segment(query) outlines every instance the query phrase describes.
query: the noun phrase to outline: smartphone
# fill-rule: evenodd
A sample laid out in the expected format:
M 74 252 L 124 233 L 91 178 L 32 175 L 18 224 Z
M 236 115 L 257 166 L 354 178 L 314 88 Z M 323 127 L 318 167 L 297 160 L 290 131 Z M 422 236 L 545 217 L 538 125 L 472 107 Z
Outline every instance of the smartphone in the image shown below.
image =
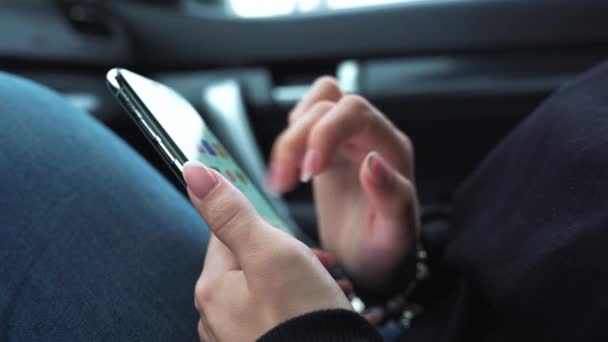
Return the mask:
M 190 160 L 198 160 L 208 167 L 215 169 L 239 189 L 251 202 L 261 217 L 275 227 L 288 233 L 311 246 L 311 241 L 287 214 L 276 209 L 267 195 L 252 182 L 250 178 L 206 124 L 203 118 L 187 100 L 167 86 L 125 69 L 116 68 L 107 72 L 107 83 L 112 93 L 168 165 L 182 185 L 186 186 L 182 173 L 184 163 Z

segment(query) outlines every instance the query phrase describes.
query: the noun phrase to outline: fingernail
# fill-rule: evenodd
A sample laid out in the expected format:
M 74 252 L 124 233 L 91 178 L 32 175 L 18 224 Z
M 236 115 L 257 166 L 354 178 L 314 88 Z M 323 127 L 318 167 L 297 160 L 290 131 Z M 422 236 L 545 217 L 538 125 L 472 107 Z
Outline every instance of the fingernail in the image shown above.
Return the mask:
M 390 176 L 389 171 L 384 161 L 378 152 L 373 151 L 368 154 L 366 162 L 367 168 L 372 180 L 376 185 L 381 186 L 387 183 Z
M 267 189 L 271 192 L 276 194 L 280 194 L 284 192 L 281 186 L 281 181 L 286 177 L 287 167 L 286 165 L 280 162 L 273 162 L 270 164 L 268 176 L 266 180 L 266 185 Z
M 204 198 L 218 182 L 218 180 L 214 174 L 206 167 L 201 163 L 197 161 L 187 161 L 183 167 L 183 175 L 189 189 L 193 195 L 200 199 Z
M 300 179 L 302 183 L 306 183 L 310 181 L 312 177 L 317 170 L 318 169 L 319 157 L 318 153 L 313 149 L 309 149 L 306 153 L 302 165 L 302 171 Z
M 271 163 L 269 166 L 268 173 L 265 182 L 265 187 L 267 191 L 273 193 L 277 194 L 279 193 L 277 189 L 276 183 L 277 173 L 277 167 L 276 163 Z

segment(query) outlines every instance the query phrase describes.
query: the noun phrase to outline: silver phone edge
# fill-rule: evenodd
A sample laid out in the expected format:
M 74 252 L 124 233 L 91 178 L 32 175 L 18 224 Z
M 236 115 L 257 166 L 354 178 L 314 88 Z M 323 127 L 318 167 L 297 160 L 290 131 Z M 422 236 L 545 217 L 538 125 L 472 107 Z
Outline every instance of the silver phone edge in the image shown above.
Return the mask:
M 186 188 L 186 185 L 182 175 L 183 167 L 187 160 L 182 160 L 181 156 L 171 153 L 171 149 L 166 146 L 171 146 L 171 141 L 169 141 L 161 134 L 154 130 L 155 125 L 151 119 L 151 114 L 146 113 L 144 109 L 137 103 L 138 99 L 133 97 L 138 95 L 130 95 L 123 86 L 119 83 L 119 77 L 121 77 L 121 68 L 113 68 L 107 74 L 106 78 L 109 89 L 137 126 L 162 156 L 168 166 L 177 177 L 182 185 Z

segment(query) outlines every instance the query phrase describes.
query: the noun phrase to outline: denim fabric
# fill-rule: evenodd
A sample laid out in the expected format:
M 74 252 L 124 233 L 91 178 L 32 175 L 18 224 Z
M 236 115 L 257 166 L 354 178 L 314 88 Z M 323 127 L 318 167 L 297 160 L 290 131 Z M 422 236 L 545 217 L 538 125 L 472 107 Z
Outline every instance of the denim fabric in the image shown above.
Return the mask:
M 208 237 L 208 227 L 187 200 L 133 150 L 88 114 L 72 106 L 52 91 L 15 77 L 0 72 L 0 341 L 178 341 L 197 340 L 197 315 L 193 306 L 193 289 L 201 268 Z

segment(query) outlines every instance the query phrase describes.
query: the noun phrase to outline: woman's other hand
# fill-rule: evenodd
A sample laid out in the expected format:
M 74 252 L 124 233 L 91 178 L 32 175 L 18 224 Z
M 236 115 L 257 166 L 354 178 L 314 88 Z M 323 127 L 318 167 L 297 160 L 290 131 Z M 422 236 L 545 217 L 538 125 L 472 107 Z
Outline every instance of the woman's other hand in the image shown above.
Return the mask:
M 276 193 L 290 191 L 301 181 L 306 182 L 313 178 L 314 195 L 318 218 L 320 238 L 324 249 L 336 256 L 337 260 L 357 283 L 378 292 L 388 292 L 402 289 L 413 273 L 413 259 L 419 226 L 419 205 L 414 183 L 414 152 L 409 138 L 395 127 L 381 112 L 360 96 L 342 94 L 334 78 L 324 77 L 316 81 L 309 92 L 298 104 L 289 116 L 289 125 L 277 139 L 273 147 L 268 184 Z

